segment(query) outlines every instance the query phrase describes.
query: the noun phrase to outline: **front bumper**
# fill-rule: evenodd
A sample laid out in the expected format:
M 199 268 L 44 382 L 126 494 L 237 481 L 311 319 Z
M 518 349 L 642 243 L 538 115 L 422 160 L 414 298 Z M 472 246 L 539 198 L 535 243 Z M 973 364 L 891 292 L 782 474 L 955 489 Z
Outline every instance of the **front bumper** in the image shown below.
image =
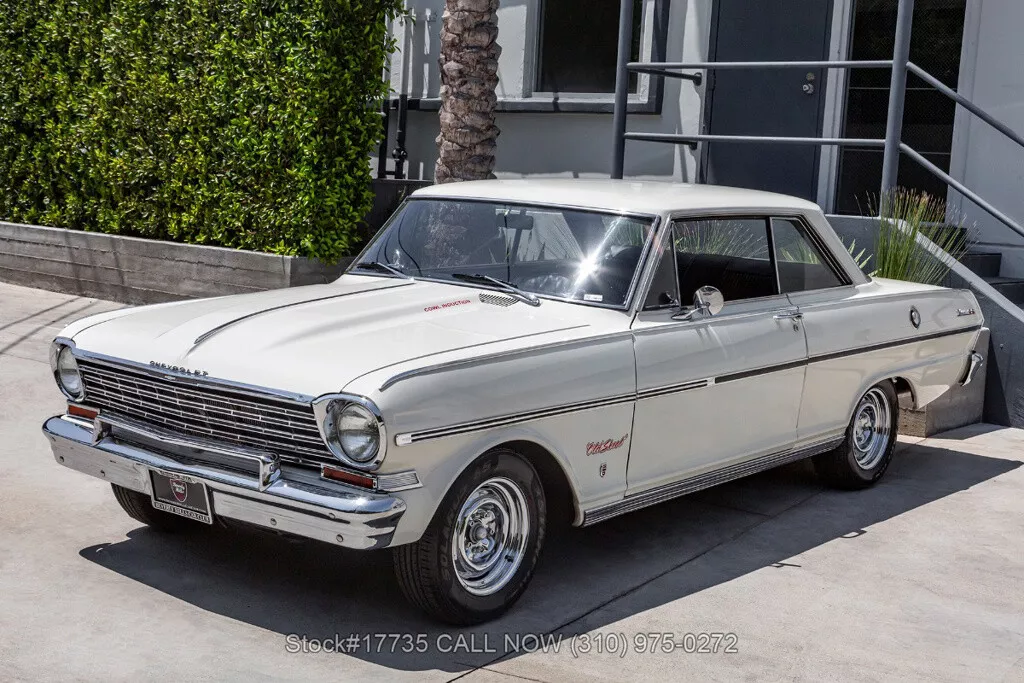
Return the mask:
M 183 454 L 180 448 L 172 453 L 153 448 L 152 441 L 144 445 L 110 432 L 103 433 L 94 441 L 95 430 L 89 423 L 67 416 L 55 416 L 45 422 L 42 429 L 48 439 L 57 462 L 72 469 L 142 493 L 151 494 L 150 469 L 157 469 L 198 479 L 208 487 L 213 515 L 355 549 L 387 547 L 406 508 L 404 501 L 395 496 L 367 491 L 343 484 L 277 476 L 272 480 L 217 468 L 199 459 Z

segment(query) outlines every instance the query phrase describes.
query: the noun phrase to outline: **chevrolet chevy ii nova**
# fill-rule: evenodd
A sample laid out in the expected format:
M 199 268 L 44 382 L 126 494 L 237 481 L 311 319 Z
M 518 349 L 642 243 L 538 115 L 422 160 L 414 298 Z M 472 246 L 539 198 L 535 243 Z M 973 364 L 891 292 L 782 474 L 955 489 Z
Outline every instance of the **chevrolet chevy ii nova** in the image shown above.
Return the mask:
M 983 321 L 972 293 L 864 276 L 816 206 L 795 198 L 744 190 L 659 183 L 545 180 L 473 182 L 427 188 L 414 193 L 342 276 L 332 284 L 120 310 L 86 318 L 67 327 L 54 342 L 51 357 L 55 379 L 68 400 L 67 413 L 47 420 L 43 428 L 59 464 L 111 482 L 116 499 L 131 517 L 158 530 L 178 531 L 216 522 L 240 522 L 356 549 L 392 548 L 398 581 L 410 600 L 440 620 L 465 624 L 493 618 L 511 606 L 529 584 L 548 526 L 560 520 L 580 527 L 778 465 L 809 457 L 826 484 L 853 490 L 878 482 L 893 456 L 899 405 L 923 407 L 954 385 L 970 382 L 982 358 L 974 351 Z

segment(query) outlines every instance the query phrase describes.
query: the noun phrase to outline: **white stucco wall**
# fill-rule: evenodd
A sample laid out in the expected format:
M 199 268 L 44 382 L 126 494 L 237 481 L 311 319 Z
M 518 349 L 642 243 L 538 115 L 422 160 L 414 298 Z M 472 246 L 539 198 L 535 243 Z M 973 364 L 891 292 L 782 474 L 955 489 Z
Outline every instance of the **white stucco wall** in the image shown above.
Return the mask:
M 612 137 L 612 115 L 607 113 L 505 112 L 496 116 L 501 132 L 498 147 L 496 172 L 499 177 L 542 176 L 608 176 L 611 165 Z M 499 42 L 503 50 L 499 65 L 498 97 L 504 102 L 551 101 L 549 97 L 532 94 L 539 29 L 539 0 L 502 0 L 499 12 Z M 444 0 L 409 0 L 417 18 L 412 27 L 396 26 L 396 35 L 412 59 L 406 62 L 404 75 L 401 56 L 397 54 L 392 65 L 392 88 L 399 93 L 406 82 L 411 97 L 438 97 L 438 44 Z M 699 133 L 703 90 L 688 80 L 666 79 L 661 115 L 638 114 L 630 116 L 628 130 L 680 133 Z M 671 60 L 706 60 L 710 22 L 711 0 L 666 0 L 670 2 L 666 56 Z M 627 145 L 625 174 L 632 177 L 687 181 L 695 178 L 696 156 L 689 147 L 629 141 Z M 409 112 L 408 127 L 409 178 L 431 178 L 436 157 L 435 138 L 438 132 L 437 111 Z M 650 59 L 655 0 L 644 0 L 644 59 Z M 647 76 L 641 76 L 639 98 L 646 97 L 650 84 Z M 390 151 L 393 147 L 396 118 L 392 115 Z M 595 99 L 609 103 L 613 101 L 611 94 Z M 562 94 L 561 103 L 573 97 Z
M 968 0 L 959 91 L 1018 133 L 1024 134 L 1024 42 L 1020 39 L 1024 25 L 1024 2 L 1020 0 Z M 988 125 L 958 108 L 950 173 L 1017 222 L 1024 222 L 1024 151 Z M 984 248 L 1003 252 L 1003 276 L 1024 277 L 1024 240 L 972 203 L 950 191 L 949 204 L 958 208 L 967 225 L 976 225 L 978 238 Z

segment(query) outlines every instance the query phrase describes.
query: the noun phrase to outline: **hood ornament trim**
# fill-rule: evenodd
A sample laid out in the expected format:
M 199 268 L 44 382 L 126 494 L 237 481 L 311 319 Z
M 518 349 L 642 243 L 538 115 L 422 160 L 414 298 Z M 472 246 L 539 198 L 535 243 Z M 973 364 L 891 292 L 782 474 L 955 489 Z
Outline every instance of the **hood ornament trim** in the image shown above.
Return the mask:
M 189 352 L 215 335 L 236 324 L 264 314 L 292 307 L 356 294 L 389 289 L 397 287 L 407 286 L 413 282 L 405 282 L 395 285 L 350 291 L 326 296 L 292 302 L 256 311 L 228 321 L 209 330 L 196 338 Z

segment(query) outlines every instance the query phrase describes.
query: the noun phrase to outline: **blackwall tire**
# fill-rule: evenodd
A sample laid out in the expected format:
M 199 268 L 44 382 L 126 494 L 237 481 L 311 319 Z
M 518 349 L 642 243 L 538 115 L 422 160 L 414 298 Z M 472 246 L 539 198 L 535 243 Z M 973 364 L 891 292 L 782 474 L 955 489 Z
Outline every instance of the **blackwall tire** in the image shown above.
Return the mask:
M 899 411 L 897 394 L 891 382 L 885 381 L 871 387 L 857 403 L 847 429 L 844 441 L 834 450 L 815 456 L 813 460 L 816 471 L 823 483 L 834 488 L 850 490 L 862 489 L 871 486 L 881 479 L 888 468 L 897 442 Z
M 487 453 L 474 463 L 458 478 L 444 498 L 428 528 L 419 541 L 393 549 L 395 573 L 402 591 L 411 602 L 432 617 L 451 625 L 470 625 L 492 620 L 507 611 L 524 592 L 532 577 L 543 545 L 547 522 L 546 503 L 542 482 L 531 464 L 512 450 L 497 449 Z

